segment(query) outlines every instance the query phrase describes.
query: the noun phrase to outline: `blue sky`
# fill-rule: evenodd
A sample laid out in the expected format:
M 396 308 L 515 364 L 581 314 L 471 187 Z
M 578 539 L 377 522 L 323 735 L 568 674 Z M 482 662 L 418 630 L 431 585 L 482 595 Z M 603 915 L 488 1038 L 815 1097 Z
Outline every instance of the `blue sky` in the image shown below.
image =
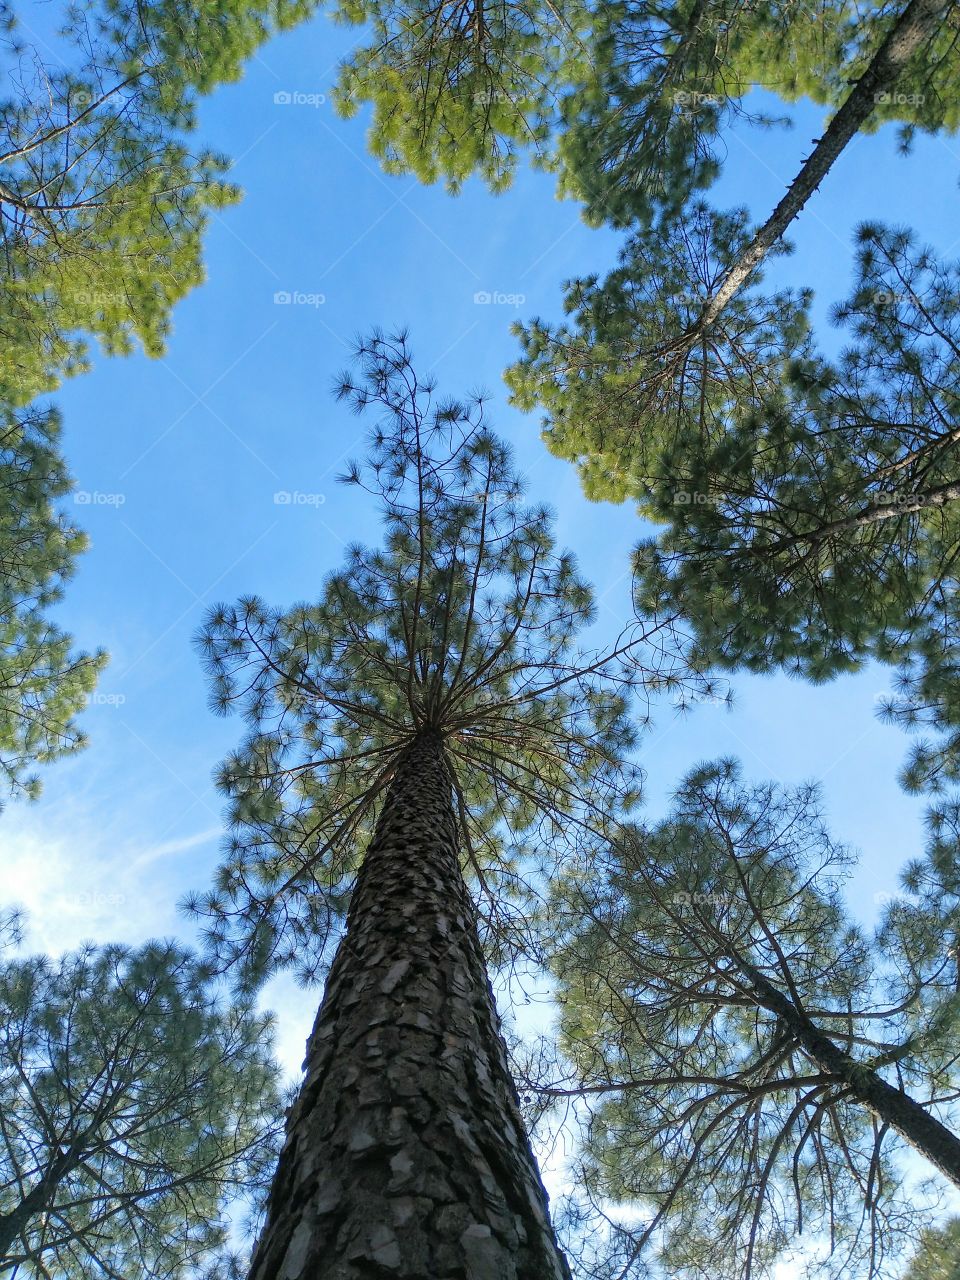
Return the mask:
M 508 408 L 500 373 L 517 352 L 508 327 L 515 317 L 559 316 L 562 279 L 611 267 L 621 237 L 585 227 L 574 204 L 555 200 L 551 178 L 523 169 L 512 191 L 495 198 L 474 182 L 458 197 L 381 173 L 365 150 L 365 118 L 342 122 L 323 99 L 354 33 L 320 18 L 267 46 L 240 84 L 220 90 L 201 110 L 201 140 L 233 157 L 246 200 L 214 221 L 207 243 L 208 281 L 177 308 L 169 351 L 162 360 L 97 358 L 95 369 L 57 393 L 65 418 L 65 448 L 78 484 L 76 515 L 92 539 L 59 614 L 83 646 L 106 645 L 113 658 L 85 720 L 92 744 L 81 756 L 47 770 L 41 800 L 4 811 L 6 877 L 2 897 L 29 907 L 32 946 L 56 951 L 88 938 L 100 942 L 194 932 L 175 905 L 186 889 L 206 886 L 218 858 L 221 807 L 210 773 L 242 731 L 238 721 L 213 717 L 191 639 L 208 604 L 252 592 L 280 605 L 313 596 L 350 541 L 378 537 L 373 510 L 333 480 L 344 458 L 361 445 L 363 425 L 328 392 L 357 332 L 407 324 L 418 361 L 452 394 L 482 385 L 493 393 L 493 421 L 514 446 L 535 497 L 555 507 L 561 540 L 575 549 L 601 600 L 601 624 L 613 634 L 627 616 L 629 551 L 641 532 L 633 508 L 587 504 L 571 466 L 548 456 L 535 420 Z M 921 848 L 923 803 L 900 793 L 895 777 L 909 745 L 903 734 L 873 717 L 877 695 L 889 687 L 887 672 L 873 670 L 817 688 L 781 677 L 736 677 L 734 711 L 704 704 L 680 721 L 664 706 L 642 747 L 651 813 L 661 812 L 672 785 L 699 759 L 737 753 L 754 778 L 822 779 L 833 830 L 864 853 L 849 896 L 856 912 L 872 917 L 875 893 L 896 891 L 898 867 Z M 944 255 L 960 253 L 954 212 L 960 148 L 950 139 L 920 139 L 910 158 L 897 156 L 893 128 L 852 143 L 792 232 L 797 252 L 771 269 L 770 280 L 814 286 L 825 346 L 827 307 L 846 293 L 852 272 L 851 231 L 864 218 L 912 225 Z M 769 213 L 822 129 L 823 112 L 805 103 L 791 132 L 735 131 L 723 181 L 710 196 L 719 205 L 746 204 L 758 219 Z M 295 1068 L 318 996 L 281 981 L 275 988 L 284 1060 Z M 479 291 L 513 296 L 514 302 L 475 303 Z

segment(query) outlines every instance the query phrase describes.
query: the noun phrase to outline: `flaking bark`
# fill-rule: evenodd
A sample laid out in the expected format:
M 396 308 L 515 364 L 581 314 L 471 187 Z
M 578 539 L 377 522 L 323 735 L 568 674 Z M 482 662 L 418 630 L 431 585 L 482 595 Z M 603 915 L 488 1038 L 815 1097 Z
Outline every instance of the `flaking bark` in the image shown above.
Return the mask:
M 570 1271 L 556 1244 L 539 1175 L 523 1126 L 478 937 L 475 912 L 461 874 L 450 776 L 439 736 L 424 731 L 402 755 L 352 898 L 345 937 L 337 951 L 307 1050 L 305 1083 L 291 1113 L 263 1232 L 249 1280 L 373 1280 L 377 1276 L 443 1280 L 570 1280 Z

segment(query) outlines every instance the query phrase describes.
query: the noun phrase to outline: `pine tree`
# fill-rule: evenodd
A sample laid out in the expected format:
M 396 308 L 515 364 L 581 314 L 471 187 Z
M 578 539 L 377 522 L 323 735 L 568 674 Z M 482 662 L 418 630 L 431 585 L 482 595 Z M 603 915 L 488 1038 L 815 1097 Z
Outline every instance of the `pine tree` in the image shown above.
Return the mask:
M 202 1276 L 222 1280 L 236 1272 L 228 1237 L 230 1205 L 261 1200 L 275 1156 L 282 1117 L 268 1020 L 243 1001 L 226 1005 L 211 986 L 204 966 L 178 945 L 158 942 L 133 950 L 116 946 L 87 948 L 54 961 L 44 957 L 4 960 L 0 979 L 0 1275 L 36 1278 L 96 1275 L 164 1280 Z
M 568 287 L 575 322 L 558 328 L 538 324 L 524 331 L 525 358 L 508 373 L 515 398 L 525 408 L 539 401 L 550 410 L 546 440 L 555 453 L 577 459 L 586 492 L 593 498 L 637 498 L 641 514 L 666 527 L 636 550 L 637 601 L 642 613 L 687 619 L 699 663 L 763 671 L 778 666 L 820 681 L 878 658 L 900 673 L 885 713 L 910 728 L 931 724 L 941 739 L 916 751 L 907 778 L 915 788 L 955 776 L 960 708 L 954 695 L 958 630 L 955 590 L 958 431 L 956 398 L 960 264 L 941 262 L 909 233 L 872 224 L 859 228 L 856 277 L 850 294 L 833 312 L 850 341 L 834 366 L 817 356 L 806 325 L 805 298 L 748 291 L 730 305 L 712 344 L 669 363 L 636 359 L 651 336 L 682 334 L 685 321 L 673 299 L 684 294 L 693 313 L 738 248 L 727 221 L 711 220 L 705 208 L 698 219 L 698 241 L 658 246 L 655 256 L 631 241 L 620 270 L 600 284 L 586 279 Z M 698 260 L 702 273 L 691 281 L 686 268 Z
M 905 1280 L 960 1280 L 960 1218 L 954 1217 L 943 1227 L 930 1229 L 923 1234 L 920 1245 L 905 1276 Z
M 479 0 L 453 4 L 437 0 L 404 0 L 401 4 L 375 0 L 341 0 L 333 15 L 339 21 L 368 26 L 372 37 L 343 62 L 335 97 L 339 110 L 350 117 L 366 102 L 374 105 L 368 145 L 389 173 L 412 173 L 427 184 L 442 178 L 453 191 L 477 172 L 494 190 L 502 190 L 511 180 L 521 147 L 543 153 L 557 117 L 559 93 L 572 74 L 572 66 L 586 55 L 587 6 L 577 0 L 556 3 L 534 0 L 490 6 Z
M 374 106 L 369 145 L 390 173 L 413 173 L 427 183 L 443 178 L 454 191 L 474 172 L 499 191 L 509 183 L 522 148 L 558 172 L 561 191 L 586 201 L 588 220 L 623 226 L 648 219 L 655 210 L 677 214 L 693 192 L 708 187 L 720 171 L 715 143 L 728 119 L 745 116 L 767 125 L 784 122 L 753 113 L 743 100 L 756 84 L 772 88 L 789 102 L 805 96 L 840 110 L 784 202 L 804 202 L 852 134 L 892 119 L 904 122 L 904 145 L 916 130 L 956 129 L 960 120 L 951 86 L 958 70 L 948 0 L 920 0 L 892 14 L 885 7 L 869 20 L 846 0 L 811 8 L 794 0 L 772 6 L 700 0 L 661 4 L 630 0 L 591 6 L 580 3 L 445 4 L 432 1 L 341 0 L 332 14 L 337 21 L 368 26 L 372 37 L 343 62 L 336 97 L 341 112 L 352 116 L 364 102 Z
M 725 310 L 713 329 L 690 348 L 688 335 L 703 307 L 750 239 L 745 211 L 719 214 L 700 203 L 674 234 L 631 236 L 621 252 L 619 266 L 601 281 L 594 275 L 568 283 L 563 307 L 572 319 L 558 326 L 537 320 L 514 328 L 522 343 L 523 357 L 505 373 L 514 401 L 521 409 L 545 408 L 544 439 L 553 454 L 576 462 L 588 498 L 620 501 L 633 496 L 643 504 L 643 512 L 660 519 L 692 472 L 694 458 L 724 441 L 733 423 L 784 402 L 789 367 L 809 360 L 811 352 L 808 318 L 809 290 L 763 294 L 760 274 Z
M 852 338 L 836 369 L 815 361 L 792 367 L 786 398 L 729 425 L 727 436 L 695 453 L 689 443 L 667 462 L 677 469 L 647 510 L 670 523 L 666 531 L 637 550 L 638 597 L 644 608 L 686 613 L 703 656 L 711 663 L 762 670 L 778 664 L 821 680 L 874 656 L 901 669 L 903 688 L 895 713 L 909 725 L 911 699 L 932 705 L 943 692 L 940 727 L 949 727 L 956 713 L 948 693 L 956 652 L 951 624 L 957 548 L 958 438 L 956 394 L 960 265 L 942 263 L 905 233 L 868 225 L 859 232 L 858 279 L 834 315 Z M 677 504 L 677 493 L 685 491 L 700 500 Z
M 958 1081 L 958 814 L 936 826 L 928 854 L 905 872 L 906 896 L 893 896 L 873 937 L 849 919 L 841 891 L 851 853 L 830 839 L 816 789 L 745 784 L 735 763 L 724 761 L 696 769 L 679 787 L 669 818 L 649 828 L 626 829 L 606 854 L 593 845 L 557 886 L 558 947 L 553 964 L 559 982 L 567 1076 L 525 1083 L 548 1099 L 577 1097 L 587 1106 L 582 1186 L 599 1206 L 638 1201 L 643 1224 L 614 1231 L 610 1249 L 624 1275 L 653 1249 L 672 1276 L 720 1274 L 735 1280 L 773 1275 L 777 1263 L 807 1240 L 824 1250 L 817 1275 L 879 1277 L 922 1221 L 923 1203 L 911 1203 L 901 1184 L 896 1140 L 907 1143 L 947 1179 L 960 1184 L 960 1140 L 950 1126 Z
M 203 279 L 202 242 L 210 213 L 239 197 L 225 178 L 229 163 L 210 151 L 190 151 L 198 96 L 242 75 L 243 63 L 271 34 L 309 15 L 313 0 L 272 0 L 252 4 L 223 0 L 197 5 L 144 0 L 133 7 L 92 0 L 64 8 L 60 33 L 34 37 L 9 6 L 0 4 L 0 59 L 9 87 L 0 103 L 0 474 L 6 506 L 0 525 L 4 583 L 0 591 L 0 769 L 10 783 L 36 788 L 26 771 L 84 744 L 74 719 L 106 657 L 72 653 L 72 640 L 51 623 L 44 609 L 55 600 L 85 539 L 54 507 L 68 487 L 65 465 L 56 451 L 57 415 L 34 399 L 88 364 L 90 338 L 110 353 L 127 353 L 138 343 L 152 356 L 162 353 L 174 304 Z
M 29 772 L 34 766 L 74 752 L 85 743 L 74 717 L 84 706 L 105 660 L 103 653 L 76 653 L 70 638 L 52 623 L 48 614 L 86 541 L 83 535 L 54 504 L 72 488 L 59 448 L 59 419 L 54 410 L 7 411 L 0 419 L 0 657 L 0 773 L 7 788 L 35 794 L 39 783 Z
M 836 311 L 859 340 L 834 371 L 814 356 L 807 320 L 810 290 L 763 296 L 759 271 L 767 255 L 786 251 L 782 235 L 845 145 L 902 82 L 929 87 L 909 128 L 953 128 L 957 120 L 935 87 L 955 48 L 950 10 L 936 0 L 912 0 L 875 41 L 854 38 L 844 9 L 824 13 L 822 35 L 831 52 L 797 73 L 808 88 L 844 55 L 863 68 L 822 139 L 770 219 L 752 232 L 742 211 L 720 214 L 688 197 L 716 176 L 705 142 L 747 88 L 740 61 L 751 21 L 768 34 L 779 25 L 779 48 L 787 59 L 797 13 L 753 15 L 700 2 L 662 15 L 629 6 L 609 10 L 602 63 L 619 87 L 590 97 L 582 146 L 574 122 L 566 135 L 570 173 L 582 162 L 618 224 L 639 222 L 610 275 L 576 280 L 566 286 L 567 323 L 517 325 L 523 356 L 505 375 L 519 407 L 545 409 L 544 436 L 552 452 L 576 463 L 589 498 L 639 501 L 641 513 L 670 528 L 637 557 L 644 607 L 692 618 L 698 659 L 764 668 L 779 661 L 820 679 L 856 665 L 868 653 L 907 664 L 909 692 L 892 713 L 909 723 L 932 717 L 944 729 L 942 673 L 952 666 L 926 621 L 942 604 L 941 581 L 952 556 L 948 508 L 960 492 L 950 473 L 952 437 L 937 416 L 954 411 L 945 372 L 952 366 L 955 269 L 940 267 L 904 233 L 867 226 L 860 231 L 859 279 L 853 297 Z M 608 151 L 596 139 L 597 113 L 609 121 L 615 140 Z M 919 757 L 911 777 L 936 769 Z M 714 92 L 728 75 L 729 96 Z
M 94 336 L 107 352 L 128 352 L 138 341 L 150 355 L 162 351 L 173 305 L 203 279 L 202 238 L 210 213 L 237 198 L 237 189 L 225 181 L 228 161 L 210 151 L 191 152 L 186 142 L 195 126 L 197 96 L 240 76 L 245 61 L 271 33 L 307 16 L 313 5 L 305 0 L 276 0 L 250 5 L 231 0 L 186 7 L 163 0 L 145 0 L 134 8 L 96 1 L 66 8 L 59 43 L 30 43 L 11 9 L 3 7 L 2 59 L 9 74 L 10 94 L 0 102 L 0 208 L 2 347 L 0 354 L 0 401 L 19 407 L 87 364 L 87 339 Z
M 661 684 L 679 679 L 652 651 L 656 636 L 626 635 L 608 652 L 584 655 L 573 641 L 593 616 L 592 597 L 569 556 L 554 550 L 548 511 L 526 507 L 507 449 L 485 426 L 482 400 L 441 401 L 413 370 L 405 337 L 375 337 L 359 349 L 360 375 L 343 375 L 339 396 L 379 415 L 366 463 L 351 465 L 346 478 L 378 497 L 387 531 L 383 550 L 351 549 L 345 569 L 330 576 L 319 602 L 276 613 L 254 600 L 214 611 L 202 639 L 218 708 L 245 710 L 252 735 L 220 771 L 236 835 L 214 891 L 191 905 L 208 917 L 214 951 L 252 981 L 273 964 L 318 968 L 349 893 L 349 911 L 307 1050 L 306 1078 L 291 1119 L 252 1276 L 368 1277 L 375 1271 L 542 1280 L 570 1274 L 553 1239 L 545 1197 L 518 1110 L 464 869 L 479 895 L 488 943 L 496 955 L 531 954 L 526 915 L 552 872 L 541 851 L 558 856 L 571 829 L 602 827 L 634 801 L 637 778 L 623 756 L 634 738 L 625 711 L 651 652 Z
M 694 194 L 709 187 L 720 173 L 723 127 L 739 117 L 770 128 L 786 121 L 755 111 L 743 100 L 756 85 L 771 89 L 786 102 L 805 97 L 838 109 L 773 214 L 761 227 L 699 321 L 707 329 L 792 222 L 855 134 L 890 120 L 902 120 L 904 147 L 915 132 L 956 131 L 960 117 L 950 86 L 958 73 L 953 8 L 946 0 L 910 0 L 896 11 L 886 7 L 866 21 L 861 10 L 843 0 L 818 6 L 815 14 L 796 0 L 763 6 L 702 0 L 663 5 L 640 0 L 623 0 L 597 9 L 588 71 L 566 96 L 557 143 L 562 190 L 585 201 L 587 221 L 623 226 L 678 219 Z

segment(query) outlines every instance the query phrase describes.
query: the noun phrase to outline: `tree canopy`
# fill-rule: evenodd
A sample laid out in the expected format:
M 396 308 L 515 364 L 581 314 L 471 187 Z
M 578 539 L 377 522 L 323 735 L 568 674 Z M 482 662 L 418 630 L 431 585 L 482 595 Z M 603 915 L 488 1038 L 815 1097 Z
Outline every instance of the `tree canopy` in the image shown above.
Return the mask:
M 5 788 L 35 794 L 39 783 L 31 771 L 35 766 L 74 752 L 85 743 L 75 717 L 83 708 L 105 660 L 103 653 L 77 653 L 70 638 L 51 621 L 47 610 L 59 597 L 86 539 L 57 505 L 73 486 L 59 450 L 59 418 L 53 409 L 0 413 L 0 641 L 0 768 Z
M 847 134 L 891 120 L 903 121 L 905 146 L 914 131 L 955 130 L 960 121 L 951 87 L 958 65 L 947 0 L 918 0 L 911 5 L 878 4 L 868 23 L 847 0 L 818 5 L 815 15 L 799 0 L 765 6 L 704 0 L 657 3 L 641 0 L 592 5 L 573 0 L 564 3 L 450 4 L 427 0 L 340 0 L 332 14 L 337 21 L 367 26 L 371 37 L 344 60 L 335 99 L 345 115 L 370 102 L 374 109 L 369 138 L 371 149 L 389 172 L 410 172 L 429 183 L 443 178 L 453 190 L 474 173 L 499 191 L 509 184 L 523 149 L 557 171 L 561 192 L 585 201 L 587 220 L 625 226 L 660 213 L 675 216 L 692 194 L 711 185 L 721 169 L 723 127 L 739 115 L 769 124 L 786 122 L 745 100 L 756 86 L 772 89 L 785 102 L 807 96 L 824 105 L 847 109 L 839 128 Z M 909 41 L 873 67 L 879 53 L 903 26 Z M 838 149 L 831 139 L 812 167 L 830 166 Z
M 527 505 L 507 448 L 487 427 L 483 399 L 444 399 L 414 372 L 406 338 L 375 335 L 358 349 L 358 368 L 339 382 L 338 396 L 377 418 L 366 460 L 352 464 L 344 479 L 377 499 L 386 532 L 382 549 L 351 548 L 345 568 L 329 576 L 317 601 L 278 611 L 253 598 L 213 609 L 199 642 L 213 680 L 213 706 L 244 713 L 251 735 L 218 772 L 234 834 L 214 891 L 192 902 L 208 920 L 215 952 L 253 973 L 278 962 L 315 967 L 350 886 L 377 807 L 403 747 L 422 727 L 441 733 L 451 763 L 468 870 L 475 877 L 491 939 L 505 947 L 526 918 L 509 906 L 543 887 L 542 858 L 556 859 L 566 831 L 579 822 L 606 823 L 636 802 L 639 774 L 624 758 L 636 734 L 628 715 L 632 692 L 683 685 L 684 676 L 660 644 L 660 628 L 633 628 L 605 651 L 580 650 L 575 637 L 593 620 L 593 596 L 570 555 L 555 548 L 548 509 Z
M 661 226 L 658 234 L 631 236 L 621 252 L 619 266 L 601 281 L 595 275 L 567 283 L 564 308 L 572 319 L 557 325 L 542 321 L 516 326 L 524 355 L 506 374 L 515 401 L 522 409 L 545 408 L 544 437 L 552 452 L 577 463 L 586 494 L 592 499 L 637 497 L 645 513 L 662 519 L 702 453 L 717 448 L 737 423 L 785 402 L 787 369 L 809 358 L 808 290 L 762 293 L 760 276 L 724 310 L 713 328 L 690 346 L 689 332 L 712 292 L 750 236 L 745 211 L 718 214 L 701 203 L 683 224 Z
M 958 264 L 942 264 L 904 232 L 869 225 L 861 229 L 857 276 L 852 293 L 834 314 L 853 339 L 836 365 L 794 366 L 784 407 L 735 425 L 713 451 L 708 450 L 675 480 L 700 498 L 685 505 L 660 506 L 669 527 L 637 549 L 638 592 L 646 607 L 676 609 L 679 599 L 709 662 L 762 670 L 777 664 L 819 679 L 856 667 L 869 656 L 894 664 L 902 671 L 896 714 L 909 725 L 910 710 L 937 703 L 940 728 L 953 725 L 949 691 L 954 658 L 949 620 L 956 573 L 956 413 Z
M 910 896 L 892 898 L 873 937 L 850 918 L 841 891 L 852 857 L 826 830 L 816 789 L 747 784 L 732 762 L 702 765 L 682 782 L 669 817 L 653 826 L 627 830 L 606 855 L 593 845 L 556 887 L 560 929 L 553 967 L 560 981 L 561 1043 L 572 1065 L 539 1090 L 542 1102 L 577 1097 L 586 1108 L 582 1185 L 585 1199 L 611 1223 L 609 1274 L 642 1274 L 641 1253 L 647 1247 L 678 1278 L 721 1274 L 739 1280 L 772 1275 L 776 1264 L 805 1241 L 813 1245 L 812 1275 L 880 1276 L 912 1238 L 920 1212 L 903 1183 L 897 1133 L 938 1166 L 943 1150 L 960 1146 L 941 1122 L 956 1118 L 957 1070 L 957 814 L 937 827 L 927 854 L 904 873 Z M 615 1206 L 635 1202 L 640 1223 L 623 1222 Z
M 273 33 L 305 17 L 313 7 L 304 0 L 273 0 L 251 5 L 229 0 L 185 8 L 164 0 L 149 0 L 132 8 L 92 0 L 65 11 L 62 30 L 35 41 L 9 6 L 3 6 L 4 28 L 0 52 L 11 85 L 0 105 L 0 309 L 3 313 L 0 401 L 19 407 L 88 363 L 88 338 L 95 338 L 108 353 L 129 352 L 137 342 L 151 355 L 163 351 L 173 305 L 203 279 L 202 242 L 210 214 L 239 196 L 227 179 L 228 161 L 210 150 L 192 152 L 187 141 L 195 127 L 197 96 L 241 75 L 244 61 Z
M 7 74 L 7 88 L 0 104 L 0 482 L 6 504 L 0 527 L 4 580 L 0 594 L 0 767 L 7 782 L 36 790 L 31 768 L 77 749 L 85 741 L 74 720 L 105 661 L 105 655 L 74 653 L 72 639 L 51 622 L 47 609 L 57 598 L 86 539 L 55 507 L 70 488 L 67 466 L 58 452 L 59 421 L 55 410 L 35 399 L 88 365 L 91 339 L 109 353 L 128 353 L 138 344 L 151 356 L 163 353 L 175 303 L 203 279 L 203 237 L 211 214 L 240 196 L 226 178 L 229 161 L 209 150 L 190 150 L 199 96 L 241 75 L 244 63 L 270 35 L 306 17 L 313 0 L 268 0 L 253 5 L 226 0 L 194 6 L 147 0 L 133 7 L 92 0 L 65 9 L 59 29 L 43 19 L 28 23 L 7 4 L 0 5 L 0 65 Z
M 588 50 L 585 41 L 590 8 L 579 0 L 562 0 L 561 4 L 539 0 L 486 5 L 480 0 L 447 3 L 440 0 L 340 0 L 333 14 L 338 21 L 367 26 L 370 40 L 351 52 L 342 65 L 334 100 L 343 114 L 352 115 L 366 102 L 374 106 L 368 145 L 389 173 L 412 173 L 428 184 L 442 178 L 453 191 L 476 172 L 497 192 L 509 185 L 523 148 L 543 155 L 558 115 L 559 94 Z
M 921 748 L 908 774 L 916 786 L 948 771 L 955 744 L 953 600 L 956 571 L 956 396 L 960 278 L 958 264 L 942 262 L 905 230 L 871 224 L 860 227 L 854 285 L 833 315 L 849 342 L 833 363 L 818 355 L 806 325 L 804 299 L 744 292 L 725 309 L 714 335 L 692 358 L 682 350 L 671 362 L 648 355 L 651 343 L 685 326 L 672 298 L 686 295 L 694 314 L 710 285 L 709 253 L 729 225 L 702 212 L 696 241 L 664 244 L 653 255 L 631 242 L 621 268 L 601 283 L 580 280 L 567 288 L 575 323 L 522 329 L 525 357 L 507 375 L 519 404 L 548 406 L 547 442 L 554 451 L 577 461 L 589 496 L 636 499 L 641 513 L 664 527 L 640 544 L 635 557 L 640 612 L 686 617 L 701 663 L 763 671 L 778 666 L 821 680 L 875 658 L 894 665 L 900 676 L 887 713 L 910 728 L 927 722 L 941 731 L 941 749 Z M 702 273 L 694 288 L 688 272 L 698 262 Z
M 211 986 L 205 966 L 176 944 L 155 942 L 133 950 L 119 946 L 89 947 L 56 961 L 40 956 L 4 959 L 0 979 L 0 1273 L 38 1278 L 60 1275 L 141 1276 L 161 1280 L 203 1276 L 225 1280 L 234 1266 L 230 1206 L 261 1200 L 276 1156 L 281 1110 L 271 1049 L 271 1021 L 242 1002 L 224 1003 Z

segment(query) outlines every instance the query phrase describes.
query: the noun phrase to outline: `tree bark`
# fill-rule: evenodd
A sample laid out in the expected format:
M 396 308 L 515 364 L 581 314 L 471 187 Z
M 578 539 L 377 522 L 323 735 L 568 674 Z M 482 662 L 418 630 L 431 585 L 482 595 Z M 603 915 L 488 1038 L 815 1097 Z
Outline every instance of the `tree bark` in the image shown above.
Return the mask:
M 61 1153 L 46 1170 L 41 1178 L 13 1209 L 0 1215 L 0 1264 L 6 1263 L 12 1243 L 20 1237 L 33 1218 L 48 1209 L 55 1196 L 60 1183 L 80 1162 L 80 1144 L 75 1141 L 66 1152 Z M 0 1270 L 8 1269 L 0 1265 Z
M 937 510 L 960 498 L 960 483 L 953 482 L 929 490 L 902 494 L 892 493 L 888 495 L 891 501 L 871 505 L 851 516 L 828 521 L 810 530 L 755 547 L 751 545 L 740 554 L 748 554 L 752 557 L 767 558 L 805 543 L 815 547 L 834 534 L 850 532 L 855 529 L 930 510 Z M 716 555 L 715 548 L 703 543 L 696 548 L 698 552 Z
M 863 74 L 854 86 L 774 211 L 727 274 L 699 317 L 691 334 L 700 334 L 712 325 L 776 242 L 780 240 L 852 138 L 872 113 L 879 94 L 892 91 L 904 67 L 926 38 L 935 32 L 954 5 L 943 0 L 911 0 L 895 23 Z
M 0 1271 L 8 1269 L 4 1264 L 8 1261 L 12 1244 L 21 1234 L 33 1218 L 46 1207 L 51 1196 L 52 1188 L 44 1181 L 34 1187 L 14 1209 L 0 1216 Z
M 382 1276 L 425 1280 L 569 1280 L 570 1272 L 553 1235 L 544 1191 L 521 1118 L 477 932 L 475 912 L 460 871 L 451 778 L 439 735 L 423 731 L 401 757 L 352 897 L 345 936 L 338 949 L 307 1049 L 305 1082 L 288 1119 L 287 1134 L 270 1197 L 267 1222 L 254 1256 L 249 1280 L 372 1280 Z
M 761 1004 L 779 1017 L 795 1040 L 821 1069 L 846 1085 L 850 1095 L 891 1127 L 953 1183 L 960 1186 L 960 1139 L 942 1124 L 925 1108 L 900 1089 L 889 1084 L 873 1069 L 857 1061 L 844 1052 L 814 1023 L 810 1017 L 751 964 L 740 957 L 731 957 L 754 987 Z

